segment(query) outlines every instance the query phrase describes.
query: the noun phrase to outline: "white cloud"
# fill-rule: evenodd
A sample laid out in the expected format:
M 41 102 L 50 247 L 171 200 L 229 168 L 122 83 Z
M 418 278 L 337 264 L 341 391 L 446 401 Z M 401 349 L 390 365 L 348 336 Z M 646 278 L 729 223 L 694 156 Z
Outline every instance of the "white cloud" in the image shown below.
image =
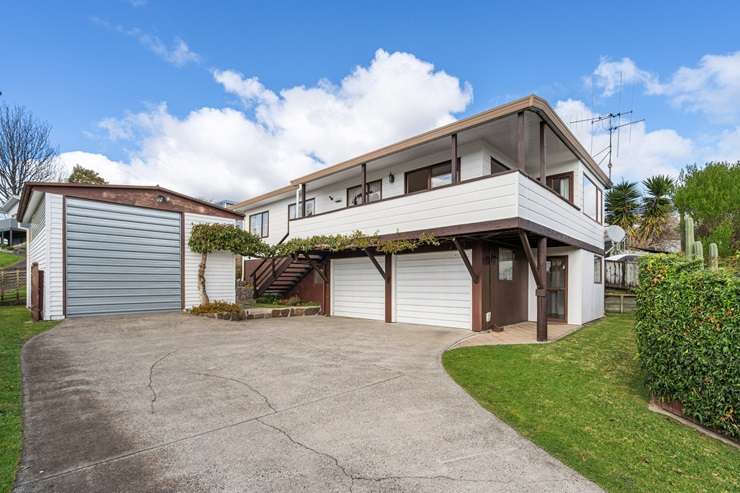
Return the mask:
M 667 174 L 675 177 L 683 166 L 694 161 L 697 156 L 696 146 L 692 140 L 680 135 L 674 129 L 661 129 L 648 131 L 644 122 L 634 124 L 631 129 L 623 130 L 619 138 L 619 149 L 617 153 L 616 141 L 613 153 L 613 182 L 624 178 L 635 181 L 657 174 Z M 587 150 L 591 148 L 597 162 L 601 161 L 605 154 L 599 152 L 608 147 L 609 137 L 608 132 L 601 128 L 592 128 L 589 122 L 569 126 Z M 583 101 L 570 99 L 556 102 L 555 110 L 564 121 L 569 122 L 581 119 L 588 119 L 595 115 L 591 109 Z M 605 158 L 601 166 L 607 170 L 607 162 Z
M 591 75 L 586 81 L 602 90 L 602 95 L 607 97 L 615 94 L 622 85 L 636 84 L 643 85 L 647 94 L 664 96 L 668 98 L 674 106 L 694 112 L 699 112 L 719 121 L 736 121 L 740 114 L 740 105 L 736 104 L 740 97 L 740 51 L 724 55 L 709 54 L 702 57 L 696 67 L 679 67 L 666 82 L 660 82 L 658 76 L 640 68 L 629 58 L 625 57 L 618 61 L 613 61 L 603 58 Z
M 602 90 L 602 95 L 607 97 L 613 95 L 620 90 L 621 86 L 633 84 L 643 84 L 650 90 L 658 85 L 658 81 L 657 76 L 639 68 L 632 59 L 625 57 L 618 61 L 611 61 L 607 58 L 602 58 L 600 62 L 587 81 Z
M 112 161 L 101 155 L 82 152 L 65 153 L 60 157 L 68 167 L 78 164 L 95 169 L 110 182 L 158 184 L 201 197 L 242 199 L 285 184 L 292 178 L 385 144 L 455 120 L 454 114 L 463 111 L 472 99 L 472 87 L 410 54 L 378 50 L 368 67 L 358 66 L 336 85 L 324 80 L 312 86 L 297 86 L 274 92 L 264 87 L 256 77 L 245 77 L 235 71 L 214 71 L 213 77 L 228 92 L 238 96 L 250 112 L 227 108 L 200 108 L 181 118 L 171 115 L 164 104 L 140 113 L 129 113 L 120 118 L 107 118 L 99 123 L 112 140 L 131 140 L 136 147 L 127 162 Z
M 169 45 L 163 41 L 157 36 L 150 34 L 138 28 L 127 28 L 120 25 L 114 25 L 103 19 L 93 17 L 92 21 L 106 29 L 123 34 L 134 39 L 150 51 L 165 61 L 176 66 L 181 67 L 190 63 L 198 63 L 201 59 L 200 55 L 193 51 L 182 38 L 175 37 Z
M 675 72 L 669 82 L 652 88 L 649 92 L 668 96 L 676 106 L 692 111 L 703 113 L 713 118 L 723 121 L 732 121 L 740 117 L 740 107 L 737 103 L 740 98 L 740 51 L 726 55 L 706 55 L 702 57 L 699 63 L 695 68 L 681 67 Z

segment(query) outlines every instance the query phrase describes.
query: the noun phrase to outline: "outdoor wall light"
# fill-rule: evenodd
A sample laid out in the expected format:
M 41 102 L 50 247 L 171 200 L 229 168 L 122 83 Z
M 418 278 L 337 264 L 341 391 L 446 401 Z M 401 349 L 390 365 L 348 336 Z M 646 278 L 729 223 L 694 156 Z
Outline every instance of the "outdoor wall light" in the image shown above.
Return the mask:
M 161 194 L 156 197 L 156 202 L 160 204 L 162 204 L 166 203 L 170 201 L 169 197 Z
M 388 176 L 388 179 L 389 183 L 394 183 L 395 179 L 395 177 L 393 173 L 391 171 Z

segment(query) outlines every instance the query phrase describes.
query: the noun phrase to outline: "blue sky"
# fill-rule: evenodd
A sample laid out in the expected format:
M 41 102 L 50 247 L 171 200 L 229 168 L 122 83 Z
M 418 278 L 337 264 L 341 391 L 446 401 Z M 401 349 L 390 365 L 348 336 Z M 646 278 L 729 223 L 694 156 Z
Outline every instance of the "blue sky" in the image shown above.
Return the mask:
M 543 2 L 526 7 L 516 2 L 172 2 L 124 0 L 104 2 L 10 2 L 3 6 L 0 36 L 0 102 L 25 105 L 54 128 L 53 136 L 67 165 L 76 162 L 98 169 L 112 181 L 154 181 L 204 196 L 241 198 L 287 182 L 292 176 L 341 158 L 533 92 L 545 98 L 567 118 L 632 107 L 647 122 L 623 138 L 616 176 L 638 179 L 657 171 L 674 173 L 687 162 L 740 158 L 740 59 L 737 33 L 740 5 L 735 2 L 645 2 L 581 3 Z M 217 172 L 229 168 L 228 175 L 204 185 L 199 173 L 205 165 Z M 340 131 L 345 128 L 368 134 L 355 142 Z M 294 121 L 318 113 L 320 117 L 300 128 Z M 281 92 L 302 86 L 306 91 L 286 99 Z M 575 132 L 590 146 L 589 128 L 580 127 Z M 194 144 L 194 136 L 205 136 L 203 145 Z M 612 87 L 622 74 L 622 91 Z M 240 143 L 241 130 L 253 134 Z M 213 156 L 208 153 L 208 142 L 215 142 Z M 605 135 L 597 133 L 595 148 Z M 455 88 L 442 75 L 456 80 Z

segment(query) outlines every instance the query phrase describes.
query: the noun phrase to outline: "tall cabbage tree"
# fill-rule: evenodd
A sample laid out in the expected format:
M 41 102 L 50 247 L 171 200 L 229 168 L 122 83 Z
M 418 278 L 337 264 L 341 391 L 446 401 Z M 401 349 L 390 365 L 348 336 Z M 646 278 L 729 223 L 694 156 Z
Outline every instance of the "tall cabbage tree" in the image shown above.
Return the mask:
M 639 239 L 644 244 L 649 244 L 661 238 L 667 226 L 674 208 L 671 198 L 675 188 L 675 184 L 672 178 L 666 175 L 655 175 L 644 180 L 642 183 L 645 190 L 640 208 L 641 218 L 639 229 Z
M 636 183 L 623 180 L 607 191 L 605 204 L 606 208 L 606 219 L 608 223 L 620 226 L 625 230 L 630 238 L 634 238 L 635 234 L 635 229 L 639 219 L 640 205 L 640 194 Z

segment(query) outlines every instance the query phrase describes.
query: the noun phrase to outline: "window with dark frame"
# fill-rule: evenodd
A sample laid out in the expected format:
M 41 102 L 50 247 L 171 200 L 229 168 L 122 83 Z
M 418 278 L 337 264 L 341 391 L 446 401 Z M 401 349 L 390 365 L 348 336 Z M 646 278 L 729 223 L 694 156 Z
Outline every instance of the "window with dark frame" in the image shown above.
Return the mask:
M 498 252 L 498 280 L 509 281 L 513 280 L 514 258 L 514 253 L 511 249 L 499 247 Z
M 311 216 L 315 214 L 315 198 L 305 200 L 305 217 Z M 288 205 L 288 214 L 289 220 L 296 219 L 296 205 L 297 204 L 293 203 Z
M 405 193 L 413 193 L 432 189 L 451 184 L 452 182 L 452 174 L 451 161 L 447 161 L 442 163 L 410 171 L 405 174 Z
M 552 175 L 546 177 L 546 185 L 562 197 L 572 203 L 573 203 L 573 180 L 574 172 L 567 172 L 569 173 L 564 173 Z
M 588 176 L 583 174 L 582 209 L 583 213 L 597 222 L 601 223 L 603 219 L 602 207 L 603 203 L 602 192 Z
M 603 266 L 602 257 L 598 256 L 599 255 L 594 255 L 594 284 L 602 284 L 603 280 Z
M 269 236 L 269 211 L 262 212 L 250 215 L 249 218 L 250 232 L 255 235 L 261 238 L 265 238 Z
M 496 159 L 492 156 L 490 156 L 491 172 L 490 170 L 491 175 L 507 171 L 509 171 L 510 168 L 505 165 Z
M 374 180 L 366 184 L 367 190 L 367 202 L 370 203 L 382 200 L 382 180 Z M 351 187 L 347 189 L 347 207 L 351 207 L 362 204 L 363 202 L 361 191 L 362 185 L 356 185 L 358 186 Z

